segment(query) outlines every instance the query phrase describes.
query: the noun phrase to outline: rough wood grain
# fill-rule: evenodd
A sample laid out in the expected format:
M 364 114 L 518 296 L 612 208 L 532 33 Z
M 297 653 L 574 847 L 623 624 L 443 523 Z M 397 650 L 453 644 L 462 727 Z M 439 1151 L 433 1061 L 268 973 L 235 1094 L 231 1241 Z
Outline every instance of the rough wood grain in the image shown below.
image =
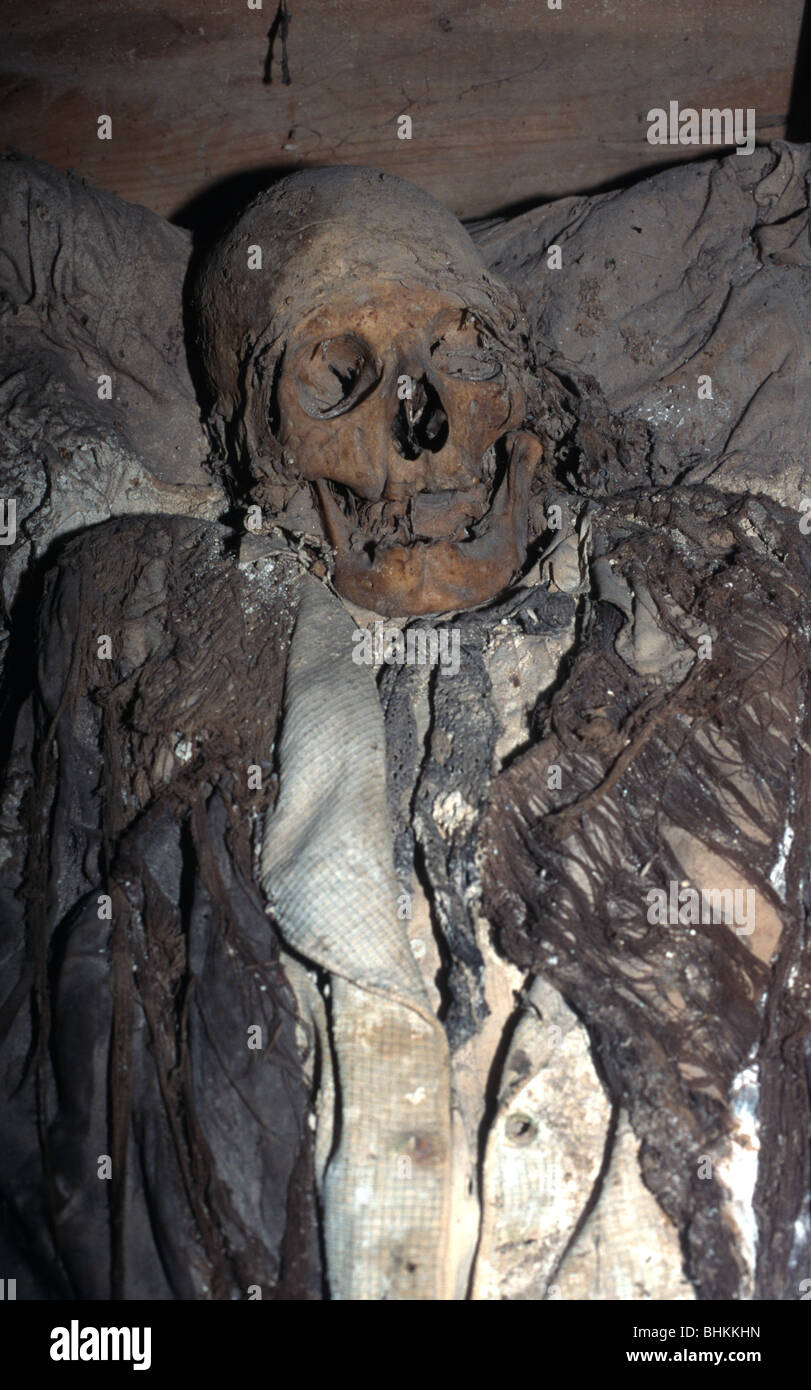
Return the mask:
M 362 0 L 290 0 L 286 50 L 290 83 L 283 82 L 281 29 L 268 41 L 276 12 L 275 0 L 254 11 L 242 0 L 203 5 L 184 0 L 111 0 L 102 9 L 92 0 L 56 0 L 42 8 L 14 0 L 7 8 L 7 30 L 0 84 L 0 109 L 7 142 L 61 168 L 72 166 L 98 185 L 171 216 L 224 177 L 331 163 L 372 165 L 417 181 L 463 216 L 482 216 L 509 205 L 608 185 L 626 175 L 694 152 L 689 149 L 648 145 L 645 112 L 674 98 L 684 105 L 755 107 L 759 141 L 784 135 L 803 8 L 802 0 L 747 0 L 708 7 L 700 0 L 580 0 L 551 11 L 543 0 L 413 0 L 409 5 L 379 7 Z M 113 116 L 113 140 L 97 139 L 97 116 Z M 412 140 L 397 138 L 397 119 L 403 113 L 413 120 Z

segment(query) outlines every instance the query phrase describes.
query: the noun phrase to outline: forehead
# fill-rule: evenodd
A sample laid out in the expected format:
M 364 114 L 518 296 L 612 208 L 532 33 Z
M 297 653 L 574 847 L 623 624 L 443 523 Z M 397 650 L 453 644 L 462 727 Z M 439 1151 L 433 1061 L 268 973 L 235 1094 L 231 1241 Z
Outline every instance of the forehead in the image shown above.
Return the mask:
M 381 331 L 392 332 L 427 329 L 439 314 L 458 313 L 468 308 L 479 314 L 476 304 L 481 298 L 472 287 L 467 295 L 464 286 L 431 286 L 417 280 L 378 278 L 359 283 L 350 290 L 343 287 L 319 297 L 319 303 L 303 316 L 292 336 L 299 339 L 312 337 L 351 327 L 353 331 L 375 336 Z

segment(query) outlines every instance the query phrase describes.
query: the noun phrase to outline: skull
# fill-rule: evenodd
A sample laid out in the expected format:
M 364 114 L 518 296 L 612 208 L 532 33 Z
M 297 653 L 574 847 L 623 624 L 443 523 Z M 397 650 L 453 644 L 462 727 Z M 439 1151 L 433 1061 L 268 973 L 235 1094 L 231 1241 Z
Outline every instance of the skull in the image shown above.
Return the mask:
M 283 524 L 294 518 L 319 530 L 334 550 L 334 585 L 345 598 L 390 616 L 443 612 L 478 605 L 503 589 L 522 566 L 526 555 L 529 485 L 542 452 L 538 440 L 526 428 L 528 364 L 524 321 L 514 296 L 486 270 L 471 240 L 455 217 L 427 194 L 402 180 L 370 170 L 344 168 L 293 174 L 251 205 L 209 258 L 199 282 L 198 305 L 202 348 L 215 398 L 213 420 L 268 482 Z

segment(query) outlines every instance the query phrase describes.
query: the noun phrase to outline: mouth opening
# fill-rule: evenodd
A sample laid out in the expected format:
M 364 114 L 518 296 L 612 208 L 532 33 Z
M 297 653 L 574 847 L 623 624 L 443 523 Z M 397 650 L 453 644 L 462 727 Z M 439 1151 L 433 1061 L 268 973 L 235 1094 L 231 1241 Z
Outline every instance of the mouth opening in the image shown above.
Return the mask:
M 495 501 L 506 478 L 508 457 L 500 459 L 492 447 L 493 457 L 483 471 L 493 476 L 493 483 L 480 483 L 476 489 L 458 490 L 419 491 L 402 500 L 382 499 L 368 502 L 361 499 L 347 486 L 328 479 L 314 480 L 312 484 L 327 539 L 336 550 L 365 554 L 371 561 L 382 552 L 393 548 L 412 549 L 449 541 L 460 543 L 479 539 L 489 526 Z
M 361 500 L 347 485 L 327 479 L 315 479 L 312 484 L 327 539 L 335 549 L 363 554 L 372 561 L 380 553 L 393 548 L 416 548 L 449 541 L 463 544 L 481 539 L 492 523 L 495 504 L 507 485 L 510 454 L 504 436 L 488 447 L 480 462 L 479 473 L 481 481 L 476 487 L 463 490 L 419 491 L 404 499 Z

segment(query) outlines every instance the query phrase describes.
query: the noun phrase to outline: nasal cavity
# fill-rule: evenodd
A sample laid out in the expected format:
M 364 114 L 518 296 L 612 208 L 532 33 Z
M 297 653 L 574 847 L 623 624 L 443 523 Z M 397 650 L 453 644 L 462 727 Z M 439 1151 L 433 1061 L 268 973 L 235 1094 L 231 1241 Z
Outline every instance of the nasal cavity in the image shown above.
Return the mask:
M 392 426 L 392 434 L 395 447 L 400 455 L 408 460 L 416 460 L 423 452 L 436 453 L 443 448 L 447 440 L 449 431 L 448 420 L 439 395 L 424 376 L 420 380 L 412 382 L 410 398 L 401 399 Z

